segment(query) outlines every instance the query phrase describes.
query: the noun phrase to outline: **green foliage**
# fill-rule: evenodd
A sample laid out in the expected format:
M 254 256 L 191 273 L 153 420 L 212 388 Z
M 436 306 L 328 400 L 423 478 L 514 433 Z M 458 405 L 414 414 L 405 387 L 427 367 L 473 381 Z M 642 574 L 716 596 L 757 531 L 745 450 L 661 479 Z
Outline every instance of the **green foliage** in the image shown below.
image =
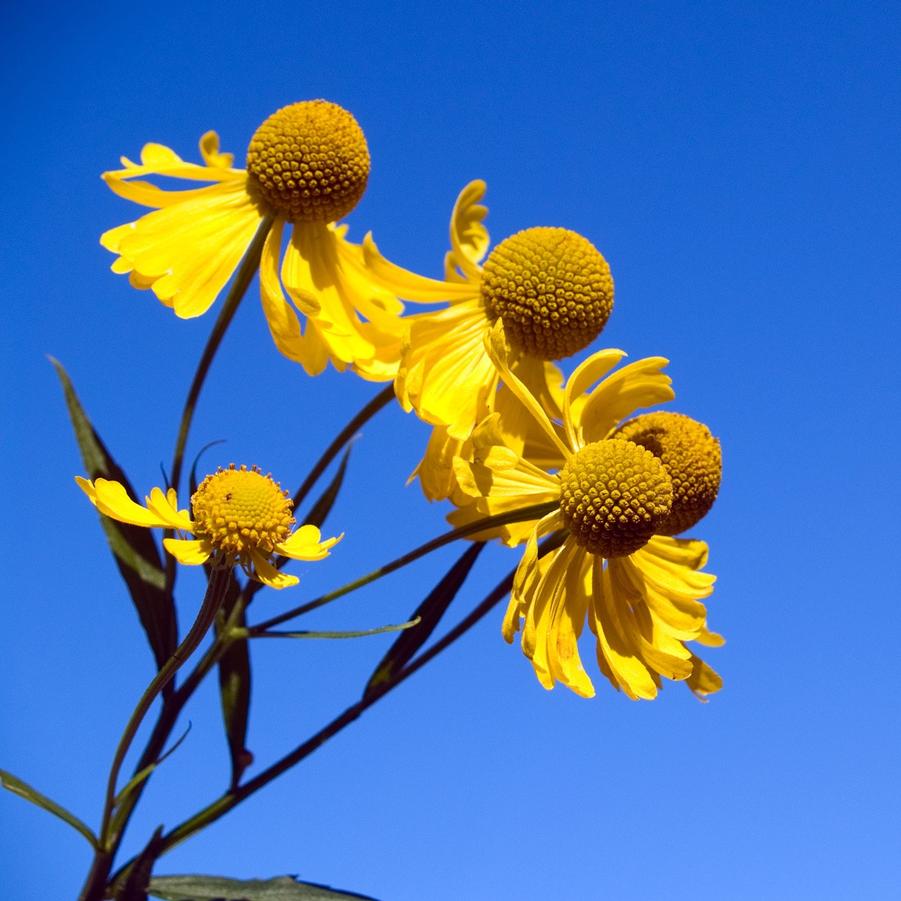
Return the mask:
M 375 901 L 369 896 L 338 891 L 320 885 L 299 882 L 289 875 L 266 880 L 239 880 L 212 876 L 190 875 L 159 877 L 152 879 L 149 886 L 149 894 L 164 901 L 354 901 Z
M 98 847 L 98 840 L 88 826 L 80 819 L 57 803 L 14 775 L 4 770 L 0 770 L 0 786 L 58 817 L 83 835 L 94 848 Z
M 412 619 L 421 621 L 419 626 L 400 635 L 377 666 L 364 691 L 364 699 L 377 691 L 408 663 L 429 638 L 458 592 L 479 555 L 484 547 L 484 543 L 476 543 L 469 546 L 414 612 Z
M 164 569 L 158 548 L 148 528 L 119 523 L 101 515 L 101 523 L 150 645 L 158 670 L 168 660 L 178 643 L 177 624 L 174 602 L 171 593 L 167 591 Z M 99 477 L 120 482 L 132 497 L 136 495 L 125 473 L 112 457 L 85 413 L 67 373 L 59 361 L 50 358 L 62 384 L 71 421 L 88 477 L 93 480 Z M 163 695 L 167 696 L 172 690 L 171 683 Z

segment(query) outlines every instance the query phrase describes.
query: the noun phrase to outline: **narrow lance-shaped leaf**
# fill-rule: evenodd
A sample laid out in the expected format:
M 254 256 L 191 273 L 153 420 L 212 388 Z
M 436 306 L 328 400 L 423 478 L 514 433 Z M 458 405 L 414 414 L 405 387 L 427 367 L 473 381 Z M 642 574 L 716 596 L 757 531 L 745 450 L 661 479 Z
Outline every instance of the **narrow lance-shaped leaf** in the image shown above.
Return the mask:
M 54 815 L 75 829 L 85 837 L 93 847 L 97 847 L 97 840 L 90 828 L 79 818 L 66 809 L 25 782 L 12 774 L 4 770 L 0 770 L 0 786 L 40 807 Z
M 231 762 L 231 788 L 237 787 L 244 771 L 253 761 L 253 755 L 246 747 L 251 691 L 251 671 L 248 642 L 245 637 L 234 641 L 219 660 L 218 673 L 221 706 Z M 232 613 L 235 604 L 241 602 L 242 588 L 232 571 L 226 596 L 216 621 L 217 637 L 224 623 Z M 240 628 L 247 627 L 243 608 L 235 624 Z
M 484 547 L 484 543 L 476 543 L 469 546 L 414 612 L 411 619 L 419 618 L 421 623 L 415 628 L 402 632 L 376 668 L 364 691 L 364 699 L 387 682 L 410 661 L 428 639 L 458 592 L 479 555 Z
M 153 867 L 164 846 L 163 837 L 163 826 L 158 826 L 148 843 L 128 869 L 126 877 L 121 886 L 114 885 L 112 890 L 114 901 L 147 901 L 147 890 L 150 880 Z
M 198 876 L 174 876 L 156 877 L 151 880 L 148 891 L 151 895 L 164 901 L 376 901 L 372 897 L 350 892 L 338 891 L 322 885 L 299 882 L 289 875 L 266 880 L 240 880 L 221 877 L 196 875 Z
M 168 660 L 178 643 L 176 612 L 172 597 L 165 589 L 165 576 L 159 551 L 149 529 L 117 522 L 101 515 L 101 523 L 150 645 L 158 669 Z M 59 362 L 51 358 L 62 385 L 68 409 L 87 474 L 92 480 L 100 477 L 121 482 L 132 497 L 136 495 L 124 472 L 112 457 L 89 420 L 78 398 L 68 374 Z M 167 697 L 175 687 L 171 682 L 163 692 Z

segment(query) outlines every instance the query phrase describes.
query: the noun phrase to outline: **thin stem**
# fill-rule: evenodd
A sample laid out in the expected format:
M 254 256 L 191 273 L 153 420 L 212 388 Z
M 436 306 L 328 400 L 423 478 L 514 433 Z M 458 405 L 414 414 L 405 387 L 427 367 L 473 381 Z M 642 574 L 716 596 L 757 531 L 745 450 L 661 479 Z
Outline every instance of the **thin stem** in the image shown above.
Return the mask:
M 390 403 L 394 396 L 394 389 L 393 384 L 389 384 L 376 395 L 362 408 L 353 417 L 338 434 L 322 454 L 294 496 L 294 505 L 295 509 L 301 504 L 317 481 L 328 466 L 349 442 L 363 425 L 382 409 Z
M 456 641 L 491 611 L 510 590 L 515 573 L 514 567 L 465 618 L 434 644 L 388 680 L 370 691 L 362 699 L 351 705 L 320 730 L 245 784 L 229 791 L 165 835 L 162 842 L 160 855 L 216 820 L 311 754 L 348 725 L 359 718 L 361 714 Z M 555 533 L 539 546 L 539 554 L 544 554 L 561 543 L 563 536 Z
M 551 501 L 487 517 L 459 528 L 451 530 L 431 540 L 375 570 L 326 594 L 304 604 L 250 627 L 249 631 L 251 635 L 257 635 L 298 616 L 302 615 L 350 593 L 458 539 L 476 534 L 490 528 L 540 518 L 558 507 L 558 501 Z
M 170 472 L 170 483 L 177 491 L 180 481 L 185 448 L 197 401 L 210 367 L 225 334 L 258 268 L 263 246 L 272 224 L 272 217 L 263 217 L 243 259 L 206 344 L 185 401 Z
M 292 499 L 296 511 L 329 465 L 341 451 L 354 437 L 361 427 L 392 401 L 394 394 L 393 385 L 388 385 L 376 395 L 353 416 L 323 452 Z M 250 582 L 245 590 L 248 602 L 262 587 L 262 583 Z M 276 563 L 280 568 L 288 558 L 282 558 Z
M 109 830 L 120 769 L 134 737 L 152 703 L 198 646 L 214 621 L 215 615 L 222 603 L 228 581 L 228 570 L 218 568 L 211 576 L 204 599 L 197 617 L 188 633 L 153 679 L 143 694 L 131 716 L 120 740 L 109 772 L 100 836 L 100 844 L 105 849 L 109 848 Z

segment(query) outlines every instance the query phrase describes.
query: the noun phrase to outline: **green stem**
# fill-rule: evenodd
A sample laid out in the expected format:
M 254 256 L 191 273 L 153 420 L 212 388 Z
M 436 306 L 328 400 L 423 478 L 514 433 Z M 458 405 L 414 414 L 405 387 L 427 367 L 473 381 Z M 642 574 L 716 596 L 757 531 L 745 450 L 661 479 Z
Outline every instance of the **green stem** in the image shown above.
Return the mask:
M 382 409 L 390 403 L 394 396 L 394 389 L 393 384 L 389 384 L 376 395 L 362 408 L 355 415 L 338 434 L 322 454 L 294 496 L 294 508 L 298 508 L 327 467 L 351 440 L 363 425 Z
M 297 510 L 299 506 L 306 498 L 313 487 L 329 465 L 341 451 L 354 437 L 362 426 L 389 403 L 394 397 L 394 385 L 388 385 L 376 395 L 352 417 L 324 451 L 311 470 L 293 498 L 294 509 Z M 245 592 L 248 603 L 262 587 L 262 583 L 252 582 L 247 585 Z M 280 568 L 287 562 L 287 558 L 281 558 L 276 565 Z
M 558 501 L 551 501 L 487 517 L 459 528 L 451 530 L 431 540 L 375 570 L 326 594 L 304 604 L 250 627 L 249 631 L 251 635 L 257 635 L 270 629 L 275 626 L 325 605 L 379 579 L 424 556 L 458 539 L 467 537 L 494 527 L 540 518 L 558 507 Z
M 186 444 L 197 401 L 210 367 L 225 334 L 258 268 L 263 246 L 273 221 L 271 217 L 264 217 L 242 261 L 203 351 L 185 401 L 170 472 L 170 485 L 178 490 Z
M 143 694 L 129 720 L 118 745 L 109 774 L 100 833 L 100 846 L 107 851 L 110 847 L 110 828 L 119 773 L 132 741 L 152 703 L 198 646 L 209 629 L 224 598 L 229 572 L 225 568 L 213 571 L 197 618 L 185 637 L 153 679 Z
M 385 682 L 373 689 L 359 701 L 351 705 L 319 731 L 242 786 L 230 790 L 193 816 L 177 826 L 163 837 L 161 855 L 219 818 L 311 754 L 357 718 L 370 707 L 460 638 L 498 604 L 510 591 L 515 573 L 514 567 L 466 617 L 434 644 Z M 539 556 L 560 545 L 563 534 L 555 534 L 544 540 L 539 548 Z M 121 877 L 129 866 L 130 862 L 121 868 L 116 878 Z

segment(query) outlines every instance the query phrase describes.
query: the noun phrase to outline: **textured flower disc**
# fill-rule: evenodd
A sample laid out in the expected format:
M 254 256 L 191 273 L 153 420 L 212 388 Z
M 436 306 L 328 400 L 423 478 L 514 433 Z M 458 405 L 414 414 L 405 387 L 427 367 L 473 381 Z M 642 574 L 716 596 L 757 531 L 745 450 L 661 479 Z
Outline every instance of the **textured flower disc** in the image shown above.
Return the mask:
M 591 553 L 607 558 L 626 556 L 641 548 L 659 530 L 659 526 L 670 511 L 672 500 L 672 483 L 663 465 L 650 451 L 631 442 L 603 440 L 585 446 L 568 461 L 560 471 L 561 493 L 560 504 L 564 519 L 577 543 Z
M 288 537 L 294 523 L 292 499 L 269 474 L 263 475 L 257 467 L 250 469 L 243 465 L 239 470 L 233 464 L 226 470 L 220 470 L 204 479 L 192 497 L 192 507 L 196 526 L 195 533 L 198 537 L 207 540 L 231 561 L 246 562 L 250 551 L 255 549 L 266 555 L 272 553 L 274 547 Z
M 616 431 L 615 437 L 627 439 L 644 447 L 655 455 L 667 469 L 673 484 L 673 504 L 669 515 L 658 531 L 661 535 L 676 535 L 695 525 L 711 508 L 717 496 L 722 476 L 722 458 L 720 444 L 705 425 L 685 415 L 671 412 L 654 412 L 641 415 L 627 422 Z
M 343 217 L 355 207 L 365 191 L 370 170 L 370 156 L 364 134 L 355 118 L 344 108 L 325 100 L 302 101 L 285 107 L 267 118 L 253 136 L 248 149 L 247 166 L 252 185 L 257 187 L 262 198 L 277 214 L 290 221 L 333 222 Z
M 490 321 L 502 318 L 507 338 L 514 347 L 540 359 L 555 360 L 574 354 L 592 342 L 602 330 L 612 310 L 614 287 L 610 269 L 605 259 L 587 239 L 564 228 L 536 227 L 519 232 L 502 241 L 490 254 L 484 266 L 481 288 L 481 295 Z

